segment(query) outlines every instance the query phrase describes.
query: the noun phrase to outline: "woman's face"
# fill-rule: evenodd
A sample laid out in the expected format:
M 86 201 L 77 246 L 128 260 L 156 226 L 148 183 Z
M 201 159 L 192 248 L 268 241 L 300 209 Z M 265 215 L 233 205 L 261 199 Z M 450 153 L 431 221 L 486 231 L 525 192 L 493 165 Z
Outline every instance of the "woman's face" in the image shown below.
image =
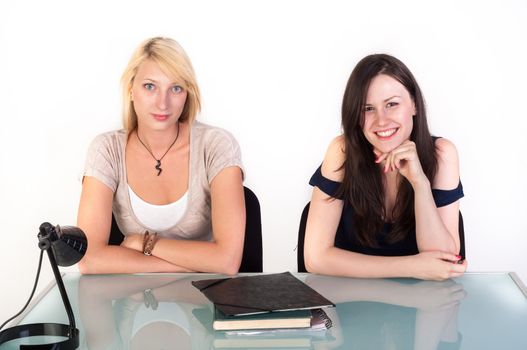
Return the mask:
M 169 127 L 173 127 L 180 116 L 184 108 L 187 96 L 187 92 L 164 73 L 158 64 L 152 60 L 145 60 L 138 68 L 137 72 L 132 85 L 131 96 L 136 114 L 138 118 L 138 126 L 155 130 L 163 130 Z
M 363 132 L 368 141 L 372 144 L 376 153 L 388 153 L 410 138 L 413 126 L 413 117 L 415 114 L 415 106 L 412 98 L 409 93 L 403 85 L 395 79 L 390 76 L 384 74 L 380 74 L 373 78 L 369 87 L 363 112 L 364 116 Z

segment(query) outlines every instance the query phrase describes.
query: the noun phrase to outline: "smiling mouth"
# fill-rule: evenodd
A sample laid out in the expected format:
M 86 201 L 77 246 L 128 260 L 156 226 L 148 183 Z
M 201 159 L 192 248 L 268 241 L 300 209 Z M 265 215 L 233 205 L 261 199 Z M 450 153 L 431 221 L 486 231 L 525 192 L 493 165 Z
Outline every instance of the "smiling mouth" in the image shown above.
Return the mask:
M 391 128 L 393 129 L 389 129 L 380 131 L 376 131 L 375 133 L 378 137 L 383 138 L 388 138 L 390 137 L 397 132 L 398 128 Z

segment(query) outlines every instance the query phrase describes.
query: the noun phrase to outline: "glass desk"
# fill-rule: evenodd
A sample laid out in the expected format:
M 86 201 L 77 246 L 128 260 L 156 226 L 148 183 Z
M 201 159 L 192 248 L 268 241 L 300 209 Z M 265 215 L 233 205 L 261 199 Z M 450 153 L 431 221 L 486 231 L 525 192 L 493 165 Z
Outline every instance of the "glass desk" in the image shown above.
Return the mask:
M 327 331 L 272 333 L 264 337 L 229 335 L 211 330 L 212 308 L 207 299 L 189 283 L 193 280 L 219 277 L 209 274 L 94 275 L 89 277 L 67 272 L 63 278 L 80 332 L 80 349 L 225 349 L 229 348 L 270 349 L 462 349 L 527 349 L 527 297 L 525 287 L 514 273 L 467 273 L 463 277 L 441 282 L 420 281 L 411 279 L 357 279 L 301 274 L 296 275 L 337 305 L 326 310 L 333 322 L 333 327 Z M 30 310 L 14 323 L 20 324 L 43 322 L 68 323 L 58 289 L 53 286 L 44 292 Z M 50 337 L 35 337 L 3 344 L 0 349 L 18 349 L 18 344 L 60 340 Z

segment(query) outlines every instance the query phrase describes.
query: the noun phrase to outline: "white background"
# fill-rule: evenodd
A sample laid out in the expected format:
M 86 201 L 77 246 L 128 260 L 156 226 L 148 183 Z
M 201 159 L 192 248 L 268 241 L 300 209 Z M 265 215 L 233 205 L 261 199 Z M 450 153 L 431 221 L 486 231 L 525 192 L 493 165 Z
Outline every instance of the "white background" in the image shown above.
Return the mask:
M 99 133 L 120 127 L 120 101 L 119 78 L 133 50 L 144 38 L 161 35 L 175 38 L 185 48 L 193 62 L 202 91 L 204 109 L 199 120 L 231 130 L 241 144 L 246 172 L 246 184 L 256 192 L 262 204 L 265 272 L 296 271 L 296 237 L 300 214 L 311 193 L 307 181 L 321 161 L 330 140 L 340 133 L 339 111 L 345 84 L 354 65 L 366 54 L 385 52 L 396 56 L 408 65 L 419 82 L 426 97 L 432 133 L 449 138 L 458 146 L 465 197 L 460 204 L 465 220 L 468 262 L 470 271 L 516 271 L 527 282 L 526 158 L 527 4 L 524 0 L 492 2 L 472 1 L 411 2 L 405 1 L 152 1 L 115 2 L 33 1 L 1 2 L 0 11 L 0 322 L 15 312 L 24 304 L 33 282 L 39 252 L 36 235 L 41 222 L 74 226 L 81 187 L 79 178 L 89 142 Z M 53 279 L 46 257 L 41 278 L 41 287 Z

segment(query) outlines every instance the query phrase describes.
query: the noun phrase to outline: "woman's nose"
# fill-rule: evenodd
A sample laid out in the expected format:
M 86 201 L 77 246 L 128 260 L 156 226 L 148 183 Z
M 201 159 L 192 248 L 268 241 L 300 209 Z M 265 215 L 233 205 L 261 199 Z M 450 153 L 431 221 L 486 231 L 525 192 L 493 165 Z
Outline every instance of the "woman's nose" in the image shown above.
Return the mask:
M 169 93 L 160 91 L 157 95 L 156 98 L 156 104 L 159 109 L 164 110 L 168 108 L 169 104 L 168 94 Z
M 376 112 L 376 120 L 377 124 L 382 125 L 386 124 L 388 121 L 387 114 L 385 110 L 381 109 L 377 109 Z

